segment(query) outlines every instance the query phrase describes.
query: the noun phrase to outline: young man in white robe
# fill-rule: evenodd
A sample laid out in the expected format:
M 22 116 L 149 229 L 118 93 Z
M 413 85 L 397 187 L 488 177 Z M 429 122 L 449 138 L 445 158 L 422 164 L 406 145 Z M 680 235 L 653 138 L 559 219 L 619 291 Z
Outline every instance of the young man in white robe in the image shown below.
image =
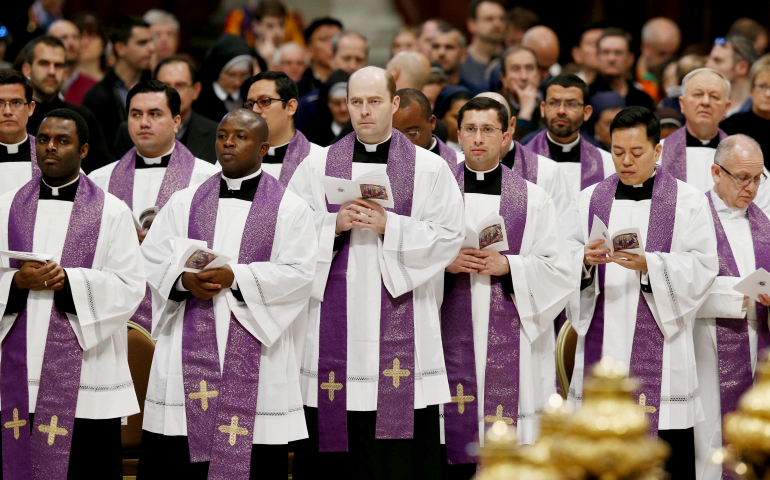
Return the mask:
M 33 99 L 33 87 L 30 81 L 19 72 L 11 69 L 0 69 L 0 195 L 13 190 L 27 183 L 38 168 L 34 143 L 34 136 L 28 135 L 26 130 L 29 119 L 35 108 L 35 103 Z
M 661 141 L 663 147 L 660 157 L 660 164 L 676 178 L 689 184 L 704 192 L 711 190 L 714 184 L 711 172 L 715 150 L 722 139 L 728 135 L 719 128 L 719 124 L 726 116 L 731 104 L 729 99 L 731 87 L 730 82 L 724 75 L 710 68 L 700 68 L 689 73 L 682 81 L 682 93 L 679 99 L 681 110 L 686 120 L 686 124 Z M 764 212 L 770 212 L 770 184 L 762 184 L 754 201 Z M 766 168 L 764 174 L 770 175 Z
M 124 201 L 131 209 L 137 222 L 136 230 L 139 243 L 145 238 L 152 223 L 152 215 L 145 221 L 141 214 L 150 207 L 163 208 L 173 193 L 192 185 L 198 185 L 219 171 L 219 167 L 197 158 L 181 143 L 174 137 L 181 122 L 181 98 L 175 89 L 157 80 L 137 83 L 127 95 L 129 134 L 135 146 L 118 161 L 91 172 L 88 176 L 100 187 Z M 148 286 L 144 300 L 131 320 L 150 331 L 152 323 L 151 293 Z
M 392 128 L 392 115 L 400 106 L 393 76 L 378 67 L 365 67 L 352 75 L 348 84 L 348 106 L 355 132 L 301 163 L 288 187 L 308 201 L 314 211 L 319 244 L 319 260 L 302 352 L 301 378 L 310 438 L 307 445 L 295 454 L 295 479 L 334 475 L 340 478 L 424 479 L 437 478 L 440 472 L 439 405 L 451 401 L 442 349 L 439 315 L 444 269 L 453 261 L 462 243 L 465 227 L 461 194 L 445 160 L 412 144 L 401 132 Z M 322 181 L 325 175 L 349 179 L 377 170 L 386 172 L 392 189 L 388 193 L 375 184 L 372 189 L 393 197 L 394 208 L 387 210 L 373 201 L 361 198 L 341 205 L 327 204 Z
M 255 76 L 249 89 L 245 107 L 254 111 L 259 114 L 267 121 L 270 133 L 268 140 L 270 147 L 262 165 L 263 170 L 278 179 L 284 186 L 288 184 L 296 168 L 308 155 L 318 153 L 323 148 L 308 141 L 304 134 L 295 128 L 295 116 L 297 112 L 299 97 L 296 83 L 283 72 L 265 71 Z
M 153 292 L 153 336 L 157 341 L 146 398 L 138 479 L 188 478 L 255 479 L 285 478 L 288 467 L 287 443 L 307 437 L 291 324 L 306 315 L 315 266 L 317 245 L 311 210 L 306 203 L 261 169 L 261 160 L 268 150 L 268 128 L 263 118 L 248 109 L 236 109 L 225 117 L 218 127 L 216 149 L 222 171 L 199 185 L 175 193 L 158 217 L 141 247 Z M 232 259 L 225 266 L 196 273 L 179 270 L 175 250 L 196 242 Z
M 562 220 L 572 254 L 575 272 L 580 272 L 582 279 L 567 308 L 568 317 L 579 336 L 569 398 L 580 405 L 584 377 L 594 363 L 606 355 L 630 367 L 630 374 L 641 382 L 634 397 L 649 420 L 650 434 L 658 435 L 673 447 L 666 468 L 676 479 L 695 479 L 693 426 L 704 418 L 696 373 L 692 331 L 696 315 L 718 270 L 715 236 L 708 201 L 702 192 L 676 179 L 655 164 L 659 153 L 659 122 L 653 112 L 641 107 L 629 107 L 618 113 L 611 125 L 612 153 L 617 173 L 582 191 Z M 607 226 L 616 249 L 613 254 L 603 245 L 604 239 L 588 242 L 595 216 Z M 637 253 L 624 251 L 624 245 L 638 245 Z M 617 233 L 629 228 L 639 228 L 639 234 Z
M 464 247 L 446 270 L 442 314 L 442 337 L 453 403 L 444 404 L 442 423 L 446 447 L 443 479 L 470 479 L 476 472 L 476 459 L 466 453 L 466 447 L 477 438 L 483 439 L 486 428 L 499 419 L 516 426 L 520 442 L 530 444 L 537 440 L 539 412 L 550 394 L 555 393 L 554 318 L 562 311 L 575 287 L 577 276 L 572 271 L 570 255 L 554 203 L 543 189 L 525 180 L 499 162 L 499 154 L 510 133 L 501 129 L 508 124 L 507 110 L 499 101 L 477 96 L 463 106 L 458 115 L 459 139 L 464 151 L 465 161 L 456 177 L 464 194 L 466 223 L 473 228 L 491 214 L 503 216 L 505 230 L 500 240 L 507 242 L 507 248 L 493 243 L 482 249 Z
M 698 313 L 693 332 L 699 386 L 706 420 L 695 425 L 695 447 L 698 480 L 718 480 L 722 478 L 722 466 L 709 461 L 712 454 L 723 446 L 721 428 L 723 415 L 736 409 L 740 397 L 752 386 L 758 353 L 770 344 L 767 316 L 770 296 L 760 294 L 758 302 L 734 290 L 734 285 L 759 268 L 770 269 L 770 222 L 764 213 L 753 203 L 760 185 L 766 180 L 762 151 L 756 141 L 746 135 L 733 135 L 722 140 L 716 150 L 712 172 L 714 183 L 714 189 L 707 193 L 714 221 L 721 270 Z
M 144 295 L 144 270 L 130 212 L 124 203 L 103 191 L 80 172 L 80 165 L 88 150 L 88 127 L 82 116 L 65 108 L 50 111 L 40 124 L 35 145 L 40 170 L 28 183 L 0 197 L 0 222 L 6 226 L 0 235 L 0 249 L 51 255 L 49 262 L 25 261 L 3 257 L 0 272 L 0 301 L 4 312 L 0 332 L 0 382 L 2 441 L 0 461 L 4 479 L 122 479 L 121 418 L 140 412 L 128 364 L 126 348 L 126 324 Z

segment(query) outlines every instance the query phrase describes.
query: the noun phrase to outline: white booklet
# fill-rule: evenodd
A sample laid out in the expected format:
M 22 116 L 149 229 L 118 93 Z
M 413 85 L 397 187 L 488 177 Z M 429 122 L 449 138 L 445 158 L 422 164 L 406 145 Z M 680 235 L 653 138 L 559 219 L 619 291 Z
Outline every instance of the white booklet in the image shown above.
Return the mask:
M 607 227 L 604 223 L 598 216 L 594 215 L 592 227 L 588 240 L 588 244 L 598 240 L 604 240 L 604 247 L 610 249 L 610 256 L 615 252 L 625 252 L 633 254 L 640 254 L 644 253 L 644 247 L 641 234 L 640 229 L 635 227 L 620 230 L 610 235 Z
M 15 259 L 19 260 L 23 262 L 28 261 L 33 261 L 45 264 L 54 257 L 48 254 L 40 254 L 27 252 L 11 251 L 0 250 L 0 255 L 10 259 Z
M 763 268 L 760 268 L 746 277 L 734 286 L 734 290 L 745 295 L 758 302 L 760 302 L 758 298 L 760 294 L 770 295 L 770 273 Z
M 482 250 L 488 250 L 501 252 L 509 249 L 504 220 L 498 213 L 492 213 L 483 219 L 475 226 L 466 225 L 466 233 L 464 242 L 462 248 L 474 248 Z
M 322 182 L 327 199 L 330 204 L 335 204 L 340 205 L 361 198 L 370 200 L 384 207 L 390 208 L 394 207 L 393 193 L 391 187 L 388 175 L 384 169 L 380 169 L 365 173 L 353 180 L 340 179 L 335 177 L 324 176 Z
M 199 240 L 195 240 L 178 237 L 174 239 L 174 251 L 177 262 L 177 268 L 183 272 L 198 273 L 208 270 L 222 267 L 230 261 L 230 257 L 224 255 L 211 249 L 207 248 L 205 241 Z
M 144 210 L 140 213 L 138 219 L 136 215 L 132 215 L 135 223 L 135 228 L 140 231 L 145 231 L 149 229 L 153 222 L 159 210 L 157 206 L 152 206 Z

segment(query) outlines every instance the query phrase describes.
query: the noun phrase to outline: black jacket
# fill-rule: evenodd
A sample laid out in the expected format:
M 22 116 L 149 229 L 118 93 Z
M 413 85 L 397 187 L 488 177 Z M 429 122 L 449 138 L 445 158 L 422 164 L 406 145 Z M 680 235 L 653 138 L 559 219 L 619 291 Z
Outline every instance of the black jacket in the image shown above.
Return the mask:
M 192 111 L 189 124 L 180 142 L 187 147 L 194 156 L 213 164 L 217 161 L 215 148 L 216 132 L 219 124 L 215 122 L 193 111 Z M 121 152 L 118 157 L 119 159 L 134 146 L 129 134 L 127 120 L 120 124 L 115 140 L 116 149 Z
M 647 108 L 654 112 L 656 107 L 651 97 L 646 93 L 637 87 L 630 79 L 628 82 L 628 92 L 625 98 L 626 102 L 626 106 L 639 106 Z M 589 87 L 589 97 L 593 97 L 594 94 L 605 91 L 611 91 L 612 89 L 607 81 L 600 76 L 597 76 L 594 82 Z
M 197 80 L 201 82 L 203 88 L 199 97 L 193 104 L 193 109 L 198 113 L 218 123 L 229 112 L 224 102 L 217 97 L 213 89 L 213 83 L 218 79 L 223 68 L 232 59 L 239 56 L 252 54 L 252 50 L 242 38 L 227 34 L 223 34 L 208 52 L 198 72 Z

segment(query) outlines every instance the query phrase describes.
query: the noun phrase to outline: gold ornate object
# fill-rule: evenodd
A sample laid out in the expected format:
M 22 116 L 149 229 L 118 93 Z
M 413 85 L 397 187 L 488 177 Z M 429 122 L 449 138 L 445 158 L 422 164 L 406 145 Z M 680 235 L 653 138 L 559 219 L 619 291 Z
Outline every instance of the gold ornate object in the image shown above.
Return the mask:
M 670 451 L 668 445 L 647 435 L 648 421 L 640 409 L 640 405 L 632 400 L 632 393 L 637 389 L 637 381 L 628 378 L 628 369 L 605 356 L 594 368 L 592 376 L 587 379 L 584 386 L 584 398 L 582 407 L 563 427 L 558 427 L 546 417 L 544 430 L 555 437 L 550 449 L 555 465 L 579 467 L 590 477 L 605 480 L 633 479 L 635 480 L 664 478 L 662 466 Z M 564 431 L 557 433 L 560 428 Z
M 503 421 L 497 421 L 488 430 L 485 437 L 485 445 L 480 449 L 479 458 L 481 470 L 474 479 L 479 480 L 505 480 L 516 479 L 539 480 L 562 480 L 563 478 L 553 466 L 539 465 L 533 462 L 528 456 L 528 452 L 531 446 L 518 446 L 516 428 L 508 425 Z
M 400 377 L 407 377 L 410 375 L 410 371 L 407 369 L 401 369 L 400 361 L 397 357 L 393 361 L 393 369 L 385 369 L 382 374 L 387 377 L 392 377 L 393 387 L 398 389 L 400 385 Z

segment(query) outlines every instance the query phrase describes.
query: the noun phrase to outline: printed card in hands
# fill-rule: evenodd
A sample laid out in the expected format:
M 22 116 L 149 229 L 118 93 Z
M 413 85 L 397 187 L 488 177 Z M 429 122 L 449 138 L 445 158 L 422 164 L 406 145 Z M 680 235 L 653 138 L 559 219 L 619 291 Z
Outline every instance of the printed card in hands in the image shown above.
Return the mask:
M 199 273 L 207 270 L 219 268 L 230 262 L 230 258 L 220 253 L 206 247 L 206 242 L 187 239 L 176 238 L 174 244 L 174 249 L 177 260 L 177 267 L 180 271 L 192 273 Z
M 755 301 L 759 302 L 759 295 L 762 294 L 770 295 L 770 273 L 764 269 L 760 268 L 745 278 L 735 285 L 734 290 L 749 297 Z
M 594 215 L 592 227 L 588 240 L 588 244 L 598 240 L 604 240 L 603 247 L 609 249 L 611 255 L 615 252 L 625 252 L 633 254 L 640 254 L 644 253 L 644 246 L 639 228 L 629 228 L 620 230 L 610 235 L 606 225 L 598 216 Z
M 146 209 L 141 212 L 138 218 L 134 215 L 133 217 L 135 224 L 135 228 L 140 231 L 144 231 L 149 230 L 159 210 L 157 206 L 153 206 Z
M 466 224 L 466 236 L 462 248 L 474 248 L 482 250 L 488 250 L 500 252 L 505 251 L 509 249 L 504 220 L 498 213 L 492 213 L 479 222 L 479 224 L 474 227 Z
M 361 175 L 354 180 L 341 179 L 334 177 L 325 176 L 322 181 L 326 196 L 329 203 L 340 205 L 361 198 L 367 199 L 387 208 L 394 208 L 394 203 L 393 194 L 388 175 L 384 169 L 369 172 Z
M 11 259 L 16 259 L 23 262 L 29 261 L 33 261 L 45 264 L 54 257 L 48 254 L 39 254 L 27 252 L 11 251 L 0 250 L 0 256 L 2 256 Z

